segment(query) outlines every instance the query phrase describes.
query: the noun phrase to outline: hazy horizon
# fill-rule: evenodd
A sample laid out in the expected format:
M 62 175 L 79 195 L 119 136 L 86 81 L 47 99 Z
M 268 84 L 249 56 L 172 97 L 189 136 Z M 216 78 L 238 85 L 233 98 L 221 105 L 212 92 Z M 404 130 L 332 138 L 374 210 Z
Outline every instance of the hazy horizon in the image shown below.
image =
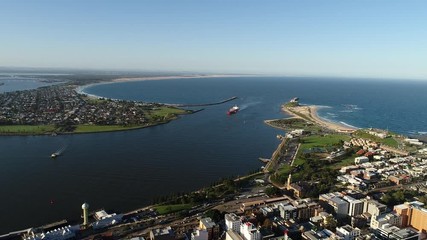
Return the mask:
M 260 74 L 288 76 L 317 76 L 410 79 L 427 79 L 427 31 L 424 25 L 427 20 L 423 10 L 427 8 L 427 2 L 418 0 L 406 1 L 340 1 L 336 0 L 314 1 L 198 1 L 194 0 L 178 1 L 58 1 L 48 0 L 44 1 L 6 0 L 0 2 L 0 17 L 2 29 L 0 66 L 19 68 L 44 68 L 113 71 L 187 72 L 221 74 Z

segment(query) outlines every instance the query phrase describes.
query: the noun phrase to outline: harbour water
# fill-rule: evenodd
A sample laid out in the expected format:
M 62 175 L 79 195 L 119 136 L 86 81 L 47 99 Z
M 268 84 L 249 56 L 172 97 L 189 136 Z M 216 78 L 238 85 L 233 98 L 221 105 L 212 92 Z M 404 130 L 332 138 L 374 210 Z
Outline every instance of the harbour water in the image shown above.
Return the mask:
M 13 76 L 0 76 L 0 93 L 7 92 L 15 91 L 26 90 L 32 89 L 40 87 L 52 85 L 53 83 L 49 82 L 45 82 L 41 81 L 43 76 L 37 77 L 19 76 L 15 76 L 11 75 Z
M 191 191 L 207 185 L 224 177 L 242 175 L 261 166 L 258 157 L 270 157 L 278 143 L 276 136 L 281 131 L 266 126 L 262 120 L 286 117 L 280 110 L 280 105 L 297 95 L 303 103 L 326 106 L 319 111 L 322 117 L 360 127 L 372 127 L 385 128 L 404 134 L 426 132 L 427 108 L 427 82 L 347 79 L 290 78 L 280 77 L 243 77 L 231 78 L 185 79 L 120 83 L 97 85 L 85 89 L 86 93 L 112 98 L 153 102 L 194 104 L 220 101 L 236 95 L 239 99 L 220 105 L 210 106 L 195 114 L 183 116 L 170 123 L 150 128 L 123 132 L 58 136 L 0 137 L 1 158 L 0 163 L 0 179 L 2 190 L 0 201 L 0 234 L 63 219 L 79 219 L 81 212 L 81 203 L 87 201 L 93 210 L 102 207 L 122 212 L 148 204 L 152 198 L 175 192 Z M 241 109 L 238 114 L 227 116 L 226 111 L 236 103 Z M 51 153 L 64 148 L 62 155 L 55 159 L 50 158 Z

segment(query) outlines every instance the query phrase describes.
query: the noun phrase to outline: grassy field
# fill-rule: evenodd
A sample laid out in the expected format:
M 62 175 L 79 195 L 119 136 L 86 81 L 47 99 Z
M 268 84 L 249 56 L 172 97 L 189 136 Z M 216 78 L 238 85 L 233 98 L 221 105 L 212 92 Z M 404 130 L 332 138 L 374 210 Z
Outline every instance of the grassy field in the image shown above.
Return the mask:
M 75 130 L 74 133 L 86 133 L 101 132 L 120 131 L 126 130 L 135 129 L 143 127 L 144 126 L 128 126 L 108 125 L 77 125 Z
M 301 129 L 312 132 L 318 132 L 322 129 L 320 127 L 314 124 L 308 123 L 306 120 L 298 118 L 289 118 L 285 119 L 279 119 L 270 121 L 267 123 L 271 126 L 280 128 L 288 130 Z
M 346 135 L 336 134 L 330 134 L 328 135 L 315 135 L 302 138 L 302 142 L 294 162 L 294 166 L 299 166 L 304 164 L 305 160 L 301 157 L 300 157 L 303 151 L 304 150 L 316 147 L 324 148 L 333 146 L 340 143 L 340 141 L 346 141 L 350 139 L 350 137 Z M 277 175 L 288 175 L 292 171 L 292 167 L 288 165 L 284 165 L 278 170 Z M 334 167 L 338 168 L 342 165 L 349 165 L 355 159 L 350 157 L 335 164 Z M 294 179 L 299 179 L 299 173 L 293 174 Z
M 173 205 L 162 205 L 154 207 L 157 212 L 161 215 L 170 214 L 170 213 L 179 212 L 179 211 L 191 209 L 192 205 L 190 204 L 177 204 Z
M 174 118 L 176 115 L 188 113 L 185 110 L 172 107 L 168 107 L 164 106 L 166 107 L 160 107 L 154 110 L 150 111 L 147 112 L 147 116 L 152 119 L 156 118 L 160 118 L 165 119 L 163 118 L 169 119 Z
M 354 165 L 354 159 L 359 156 L 355 154 L 354 154 L 350 156 L 348 156 L 344 159 L 343 159 L 338 162 L 333 164 L 332 167 L 335 169 L 340 169 L 340 168 L 345 166 Z
M 166 122 L 175 118 L 176 118 L 176 115 L 189 113 L 185 110 L 172 107 L 159 107 L 158 109 L 146 112 L 147 116 L 150 122 L 146 125 L 133 125 L 129 126 L 113 125 L 79 125 L 75 126 L 75 130 L 70 133 L 90 133 L 103 132 L 119 131 L 135 129 L 154 125 Z M 56 133 L 68 133 L 72 130 L 64 130 L 53 125 L 4 125 L 0 127 L 0 134 L 7 135 L 38 135 Z M 94 101 L 99 101 L 95 99 Z
M 392 137 L 390 137 L 383 139 L 380 138 L 370 134 L 362 130 L 357 130 L 353 135 L 357 137 L 371 140 L 375 142 L 377 142 L 382 143 L 391 147 L 397 148 L 398 146 L 398 142 Z
M 346 135 L 336 134 L 329 134 L 327 135 L 315 135 L 302 138 L 302 143 L 300 149 L 300 151 L 316 147 L 330 147 L 338 144 L 342 141 L 346 141 L 350 140 L 350 137 Z
M 54 125 L 3 125 L 5 126 L 0 126 L 0 133 L 3 134 L 25 134 L 23 135 L 31 134 L 38 135 L 43 134 L 47 134 L 55 132 L 56 128 Z

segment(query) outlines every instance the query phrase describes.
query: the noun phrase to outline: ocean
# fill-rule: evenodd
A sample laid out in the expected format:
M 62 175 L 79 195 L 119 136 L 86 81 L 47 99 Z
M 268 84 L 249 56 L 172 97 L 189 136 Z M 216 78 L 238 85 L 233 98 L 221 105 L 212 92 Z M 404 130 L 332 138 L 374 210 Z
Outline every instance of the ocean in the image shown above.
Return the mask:
M 281 105 L 294 97 L 299 97 L 302 103 L 322 106 L 319 111 L 321 117 L 358 127 L 384 128 L 403 134 L 426 133 L 427 82 L 387 80 L 322 78 L 262 77 L 226 77 L 222 78 L 184 79 L 116 83 L 90 86 L 83 90 L 87 93 L 110 98 L 151 102 L 194 104 L 216 102 L 236 95 L 239 99 L 224 104 L 205 107 L 203 111 L 194 114 L 181 116 L 170 123 L 149 128 L 122 132 L 57 136 L 0 136 L 1 159 L 0 164 L 0 180 L 3 194 L 0 200 L 0 234 L 43 224 L 66 218 L 80 220 L 81 204 L 88 201 L 92 210 L 104 208 L 122 212 L 149 204 L 153 198 L 174 192 L 193 191 L 225 177 L 243 175 L 262 166 L 259 157 L 269 158 L 279 143 L 276 137 L 281 131 L 264 125 L 263 120 L 288 117 L 280 109 Z M 231 116 L 225 114 L 236 103 L 242 110 Z M 50 154 L 61 148 L 66 149 L 58 159 L 51 159 Z

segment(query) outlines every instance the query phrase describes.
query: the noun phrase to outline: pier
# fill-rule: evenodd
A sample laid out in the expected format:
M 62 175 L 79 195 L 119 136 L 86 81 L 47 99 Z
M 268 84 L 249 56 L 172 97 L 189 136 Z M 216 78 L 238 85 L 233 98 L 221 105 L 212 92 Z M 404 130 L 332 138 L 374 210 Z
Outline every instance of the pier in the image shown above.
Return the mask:
M 237 96 L 233 96 L 233 97 L 217 102 L 211 103 L 193 104 L 169 104 L 165 103 L 165 105 L 175 107 L 193 107 L 206 106 L 219 105 L 227 102 L 232 101 L 238 98 Z

